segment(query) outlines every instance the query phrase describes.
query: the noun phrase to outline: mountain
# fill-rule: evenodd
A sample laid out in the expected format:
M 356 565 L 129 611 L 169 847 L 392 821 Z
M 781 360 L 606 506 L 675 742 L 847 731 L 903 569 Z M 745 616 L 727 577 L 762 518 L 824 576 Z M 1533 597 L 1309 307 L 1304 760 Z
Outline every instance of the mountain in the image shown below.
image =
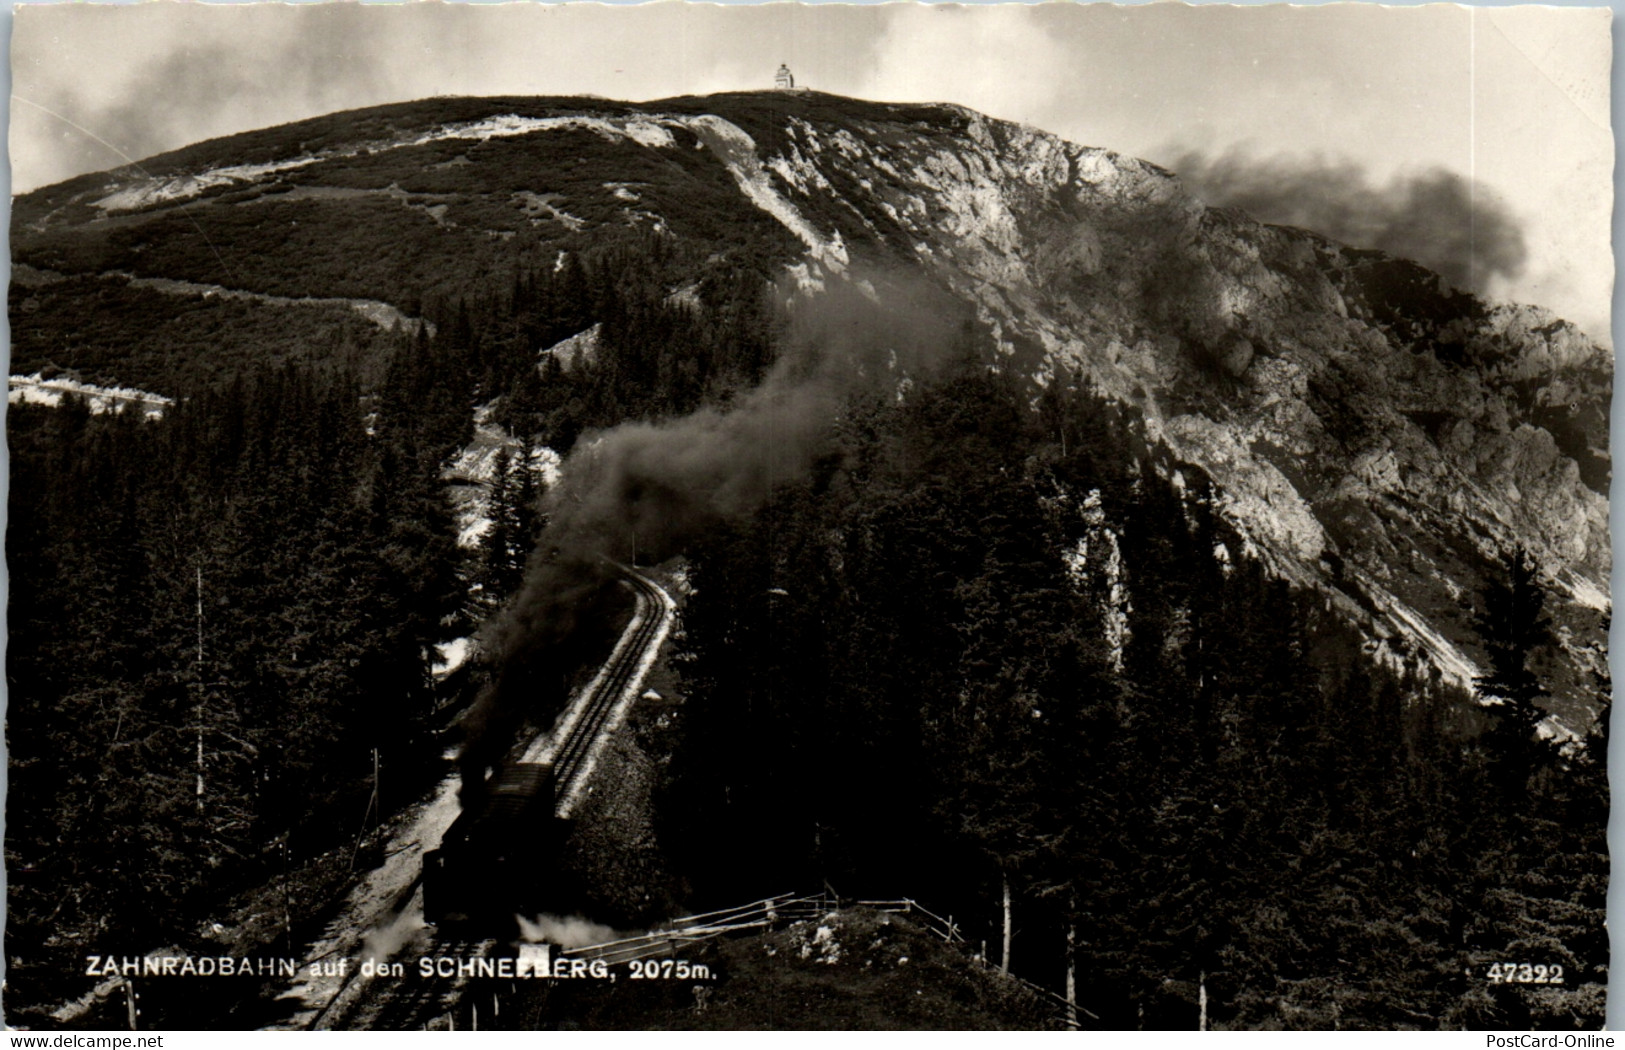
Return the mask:
M 1563 653 L 1546 671 L 1554 731 L 1581 734 L 1599 714 L 1610 565 L 1606 508 L 1611 354 L 1572 325 L 1538 308 L 1487 302 L 1452 288 L 1420 265 L 1205 205 L 1160 167 L 948 105 L 884 105 L 801 90 L 623 103 L 575 98 L 442 98 L 339 114 L 197 144 L 123 169 L 79 177 L 14 200 L 13 374 L 45 373 L 166 393 L 187 373 L 227 375 L 237 360 L 319 358 L 344 339 L 415 327 L 427 304 L 503 292 L 518 271 L 614 245 L 679 244 L 688 272 L 674 272 L 670 292 L 698 302 L 743 271 L 814 287 L 875 272 L 919 273 L 972 306 L 1010 371 L 1043 385 L 1070 371 L 1131 412 L 1172 461 L 1203 471 L 1217 484 L 1222 510 L 1277 575 L 1317 591 L 1368 632 L 1369 649 L 1392 661 L 1419 660 L 1465 685 L 1486 666 L 1471 607 L 1512 546 L 1529 549 L 1550 595 Z

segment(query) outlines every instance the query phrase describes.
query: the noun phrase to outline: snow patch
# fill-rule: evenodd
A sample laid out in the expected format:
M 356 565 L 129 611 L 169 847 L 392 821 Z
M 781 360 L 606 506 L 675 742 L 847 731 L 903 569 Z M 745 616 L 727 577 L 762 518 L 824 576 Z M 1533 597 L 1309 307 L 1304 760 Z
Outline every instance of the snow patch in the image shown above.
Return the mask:
M 1077 585 L 1083 586 L 1097 579 L 1103 587 L 1106 604 L 1103 620 L 1103 632 L 1107 643 L 1110 662 L 1114 670 L 1122 672 L 1125 647 L 1129 637 L 1128 619 L 1132 608 L 1125 584 L 1122 556 L 1116 532 L 1107 525 L 1099 489 L 1092 489 L 1078 507 L 1087 527 L 1075 546 L 1061 555 L 1069 575 Z
M 436 646 L 437 659 L 432 666 L 432 673 L 437 677 L 444 677 L 461 667 L 468 659 L 472 651 L 472 642 L 470 638 L 463 637 Z
M 562 475 L 562 456 L 548 446 L 538 445 L 531 448 L 529 461 L 531 469 L 537 474 L 541 487 L 549 488 L 557 484 Z
M 667 129 L 648 119 L 624 119 L 578 116 L 535 118 L 509 114 L 470 122 L 445 126 L 409 142 L 396 143 L 391 145 L 420 145 L 452 139 L 473 139 L 482 141 L 494 138 L 509 137 L 553 130 L 588 130 L 608 140 L 628 140 L 651 148 L 672 147 L 676 142 Z
M 109 214 L 194 198 L 212 188 L 232 184 L 256 182 L 270 176 L 331 159 L 342 159 L 380 150 L 423 145 L 439 141 L 467 139 L 479 141 L 563 129 L 589 130 L 607 139 L 629 141 L 651 148 L 675 147 L 675 140 L 668 129 L 646 118 L 608 118 L 577 116 L 534 118 L 510 114 L 445 126 L 412 139 L 366 144 L 316 155 L 259 164 L 223 166 L 192 175 L 141 178 L 92 203 Z
M 562 195 L 554 193 L 539 194 L 529 191 L 520 191 L 512 194 L 512 199 L 520 205 L 525 215 L 534 222 L 542 218 L 551 218 L 559 222 L 573 232 L 586 228 L 586 221 L 559 208 L 555 202 L 564 200 Z
M 556 451 L 540 444 L 526 449 L 525 443 L 491 420 L 496 407 L 495 401 L 474 409 L 475 435 L 442 470 L 440 479 L 447 484 L 458 530 L 457 545 L 464 550 L 476 548 L 493 526 L 489 495 L 499 455 L 507 452 L 508 470 L 511 479 L 528 466 L 540 491 L 557 484 L 561 475 L 562 459 Z
M 135 210 L 166 202 L 186 200 L 198 196 L 210 188 L 237 183 L 255 182 L 269 175 L 308 166 L 324 158 L 308 156 L 301 158 L 255 165 L 238 165 L 211 169 L 197 175 L 166 178 L 145 178 L 92 203 L 106 213 Z
M 662 301 L 668 306 L 680 306 L 692 311 L 699 311 L 702 305 L 698 290 L 698 282 L 692 282 L 673 291 Z
M 595 361 L 599 350 L 602 325 L 596 324 L 586 330 L 539 351 L 537 355 L 553 355 L 563 370 L 570 371 L 584 364 L 590 364 Z
M 473 440 L 459 452 L 455 459 L 442 471 L 442 478 L 453 483 L 489 485 L 495 475 L 495 460 L 504 451 L 509 452 L 511 472 L 514 453 L 523 447 L 522 443 L 508 434 L 505 429 L 490 423 L 478 422 Z
M 667 148 L 675 146 L 675 139 L 665 127 L 653 122 L 632 120 L 626 123 L 622 129 L 626 137 L 644 146 L 654 148 Z
M 64 378 L 44 379 L 42 372 L 27 376 L 13 375 L 8 377 L 8 403 L 15 404 L 23 403 L 59 407 L 65 398 L 78 398 L 86 402 L 92 414 L 121 413 L 127 408 L 137 408 L 146 419 L 157 420 L 173 402 L 171 398 L 130 388 L 98 386 Z

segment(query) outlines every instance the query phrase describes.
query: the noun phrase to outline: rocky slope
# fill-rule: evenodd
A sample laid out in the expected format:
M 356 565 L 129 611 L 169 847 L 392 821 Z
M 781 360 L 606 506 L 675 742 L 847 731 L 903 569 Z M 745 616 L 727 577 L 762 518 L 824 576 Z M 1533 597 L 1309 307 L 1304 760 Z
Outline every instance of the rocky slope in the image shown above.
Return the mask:
M 972 304 L 1012 369 L 1044 383 L 1072 369 L 1139 414 L 1173 460 L 1207 472 L 1220 486 L 1224 509 L 1279 574 L 1315 589 L 1369 627 L 1372 649 L 1393 659 L 1415 658 L 1466 684 L 1482 659 L 1469 608 L 1503 551 L 1522 543 L 1540 563 L 1565 648 L 1547 671 L 1557 731 L 1582 732 L 1602 709 L 1610 562 L 1606 515 L 1611 355 L 1575 327 L 1537 308 L 1486 303 L 1450 289 L 1422 267 L 1204 205 L 1159 167 L 950 106 L 890 106 L 799 91 L 623 103 L 582 99 L 441 99 L 348 113 L 199 144 L 122 170 L 80 177 L 15 200 L 12 249 L 33 287 L 12 289 L 16 373 L 68 368 L 80 379 L 166 392 L 147 356 L 124 355 L 127 343 L 160 338 L 153 326 L 206 323 L 211 310 L 237 309 L 210 347 L 252 353 L 262 311 L 301 311 L 307 325 L 414 323 L 422 300 L 497 286 L 515 268 L 619 239 L 676 237 L 711 251 L 695 282 L 743 268 L 789 277 L 806 288 L 895 269 L 924 274 Z M 365 322 L 334 303 L 378 304 Z

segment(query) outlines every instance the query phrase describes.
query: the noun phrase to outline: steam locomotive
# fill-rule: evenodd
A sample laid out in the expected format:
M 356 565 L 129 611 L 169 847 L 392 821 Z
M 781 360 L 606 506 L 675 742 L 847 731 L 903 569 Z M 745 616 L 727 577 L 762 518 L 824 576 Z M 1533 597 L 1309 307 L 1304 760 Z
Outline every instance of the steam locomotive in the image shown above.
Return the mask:
M 465 798 L 463 811 L 445 833 L 439 848 L 423 855 L 423 896 L 425 920 L 438 925 L 497 931 L 512 925 L 515 914 L 536 914 L 544 909 L 548 866 L 562 840 L 565 822 L 555 818 L 555 777 L 551 765 L 534 763 L 509 763 L 485 781 L 483 796 L 475 800 Z

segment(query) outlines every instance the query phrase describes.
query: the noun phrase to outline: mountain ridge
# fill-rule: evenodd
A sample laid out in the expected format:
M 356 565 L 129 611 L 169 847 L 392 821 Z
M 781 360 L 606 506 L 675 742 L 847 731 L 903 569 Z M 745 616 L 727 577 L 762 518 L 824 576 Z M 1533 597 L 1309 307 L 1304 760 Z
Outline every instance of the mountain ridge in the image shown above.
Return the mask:
M 810 292 L 878 266 L 923 274 L 969 304 L 999 350 L 999 365 L 1042 387 L 1074 373 L 1141 418 L 1176 470 L 1198 468 L 1218 484 L 1222 509 L 1276 574 L 1316 591 L 1370 629 L 1375 649 L 1393 661 L 1418 660 L 1469 687 L 1482 664 L 1470 607 L 1507 549 L 1529 547 L 1559 603 L 1564 655 L 1550 669 L 1556 733 L 1582 735 L 1599 713 L 1610 557 L 1606 527 L 1611 354 L 1573 326 L 1536 307 L 1491 304 L 1451 288 L 1419 265 L 1201 203 L 1167 169 L 950 104 L 892 105 L 799 91 L 687 96 L 636 104 L 584 99 L 433 99 L 337 114 L 183 147 L 129 168 L 79 177 L 14 199 L 14 254 L 24 264 L 92 284 L 115 272 L 275 296 L 377 300 L 415 317 L 421 300 L 495 285 L 507 269 L 633 237 L 668 238 L 714 251 L 698 281 L 746 269 Z M 63 364 L 23 339 L 22 370 Z M 49 309 L 70 310 L 79 291 Z

